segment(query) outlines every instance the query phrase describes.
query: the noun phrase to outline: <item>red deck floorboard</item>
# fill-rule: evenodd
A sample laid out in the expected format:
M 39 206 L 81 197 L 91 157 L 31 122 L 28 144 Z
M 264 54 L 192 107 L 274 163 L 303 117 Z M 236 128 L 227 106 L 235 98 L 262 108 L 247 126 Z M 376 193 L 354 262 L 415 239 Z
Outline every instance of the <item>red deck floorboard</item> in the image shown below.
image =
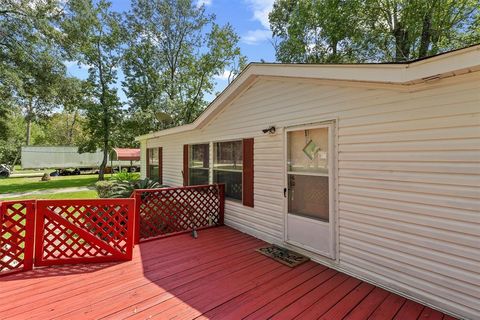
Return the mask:
M 424 306 L 412 301 L 406 301 L 395 317 L 395 320 L 410 319 L 417 319 L 420 315 L 424 308 Z
M 389 294 L 388 292 L 382 289 L 377 287 L 365 298 L 348 314 L 343 318 L 346 320 L 367 319 L 386 298 Z
M 434 310 L 428 307 L 425 307 L 422 313 L 419 317 L 418 320 L 442 320 L 443 316 L 444 315 L 440 312 L 436 310 Z
M 454 319 L 439 312 L 313 262 L 308 262 L 295 268 L 287 267 L 254 251 L 258 247 L 263 246 L 264 242 L 226 227 L 201 230 L 197 240 L 186 234 L 144 243 L 135 248 L 133 260 L 129 262 L 49 267 L 0 278 L 0 319 L 149 319 L 294 319 L 347 319 L 351 320 L 370 319 L 390 320 L 395 319 L 444 320 Z
M 370 320 L 393 319 L 399 310 L 403 305 L 406 301 L 406 299 L 397 295 L 390 293 L 389 295 L 382 303 L 374 312 L 369 318 Z

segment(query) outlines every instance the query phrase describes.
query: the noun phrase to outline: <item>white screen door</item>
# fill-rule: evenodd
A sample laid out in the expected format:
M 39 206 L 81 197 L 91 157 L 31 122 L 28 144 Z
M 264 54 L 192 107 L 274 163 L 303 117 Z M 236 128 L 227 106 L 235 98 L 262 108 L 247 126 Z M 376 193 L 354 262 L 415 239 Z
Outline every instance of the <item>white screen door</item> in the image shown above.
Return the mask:
M 334 185 L 333 181 L 334 173 L 334 138 L 333 122 L 325 125 L 300 127 L 286 130 L 286 170 L 287 174 L 286 181 L 286 242 L 331 258 L 335 258 L 334 213 Z

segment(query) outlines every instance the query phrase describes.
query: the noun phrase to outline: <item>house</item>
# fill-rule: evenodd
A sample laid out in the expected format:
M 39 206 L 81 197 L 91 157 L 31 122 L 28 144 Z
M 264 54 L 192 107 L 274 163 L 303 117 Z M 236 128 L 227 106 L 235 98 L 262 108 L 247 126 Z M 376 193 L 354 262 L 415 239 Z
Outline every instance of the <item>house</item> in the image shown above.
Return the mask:
M 291 64 L 250 64 L 209 106 L 197 120 L 190 124 L 140 136 L 142 174 L 157 178 L 163 183 L 172 186 L 217 183 L 226 183 L 225 224 L 253 236 L 300 252 L 323 264 L 432 307 L 465 318 L 480 319 L 480 45 L 406 63 L 325 65 Z

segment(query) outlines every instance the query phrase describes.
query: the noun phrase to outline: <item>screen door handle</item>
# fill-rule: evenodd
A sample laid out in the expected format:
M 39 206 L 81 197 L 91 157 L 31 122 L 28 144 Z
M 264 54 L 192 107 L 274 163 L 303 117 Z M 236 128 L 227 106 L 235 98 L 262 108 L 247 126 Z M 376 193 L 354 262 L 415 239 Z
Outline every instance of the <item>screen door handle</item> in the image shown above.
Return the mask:
M 284 198 L 288 197 L 287 196 L 287 190 L 289 189 L 285 188 L 284 189 Z

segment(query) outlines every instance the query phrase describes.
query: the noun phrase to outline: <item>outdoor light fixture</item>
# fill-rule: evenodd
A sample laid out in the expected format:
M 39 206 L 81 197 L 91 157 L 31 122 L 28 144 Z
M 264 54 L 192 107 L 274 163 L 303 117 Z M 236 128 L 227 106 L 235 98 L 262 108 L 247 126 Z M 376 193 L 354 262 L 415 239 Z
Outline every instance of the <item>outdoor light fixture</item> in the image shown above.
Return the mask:
M 275 126 L 271 126 L 271 127 L 264 129 L 261 131 L 265 134 L 267 133 L 271 134 L 273 134 L 277 131 L 276 130 Z

